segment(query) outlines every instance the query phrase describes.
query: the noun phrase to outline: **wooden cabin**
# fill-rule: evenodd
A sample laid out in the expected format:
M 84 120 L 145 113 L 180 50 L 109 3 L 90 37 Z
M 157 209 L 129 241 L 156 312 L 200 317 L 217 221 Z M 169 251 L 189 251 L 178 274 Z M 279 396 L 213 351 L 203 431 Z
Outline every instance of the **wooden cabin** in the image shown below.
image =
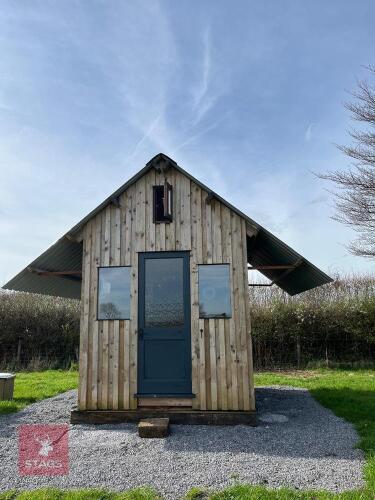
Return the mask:
M 8 283 L 3 288 L 81 299 L 79 406 L 72 414 L 72 422 L 102 422 L 137 421 L 141 416 L 168 415 L 172 422 L 211 423 L 255 423 L 255 407 L 251 329 L 251 310 L 248 297 L 248 269 L 256 269 L 288 293 L 293 295 L 330 281 L 329 277 L 284 243 L 189 174 L 164 154 L 158 154 L 137 174 L 75 226 L 55 244 Z

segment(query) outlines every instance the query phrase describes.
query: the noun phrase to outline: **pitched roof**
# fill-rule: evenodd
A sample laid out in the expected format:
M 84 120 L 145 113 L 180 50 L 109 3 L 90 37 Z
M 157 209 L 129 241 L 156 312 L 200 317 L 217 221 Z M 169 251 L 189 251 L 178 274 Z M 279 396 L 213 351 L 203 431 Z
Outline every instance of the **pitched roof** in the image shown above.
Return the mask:
M 7 289 L 79 299 L 80 295 L 81 281 L 73 272 L 81 270 L 82 264 L 82 243 L 77 242 L 76 238 L 85 224 L 100 211 L 119 197 L 123 192 L 151 169 L 157 167 L 162 162 L 176 169 L 233 211 L 246 220 L 250 229 L 248 236 L 248 262 L 254 267 L 264 267 L 259 271 L 274 282 L 291 296 L 332 281 L 331 278 L 290 247 L 245 214 L 229 203 L 182 168 L 166 155 L 160 153 L 153 158 L 136 174 L 86 216 L 60 239 L 23 270 L 2 287 Z M 44 274 L 45 270 L 54 272 L 70 270 L 73 274 L 60 276 Z M 283 267 L 278 269 L 263 269 L 276 264 Z

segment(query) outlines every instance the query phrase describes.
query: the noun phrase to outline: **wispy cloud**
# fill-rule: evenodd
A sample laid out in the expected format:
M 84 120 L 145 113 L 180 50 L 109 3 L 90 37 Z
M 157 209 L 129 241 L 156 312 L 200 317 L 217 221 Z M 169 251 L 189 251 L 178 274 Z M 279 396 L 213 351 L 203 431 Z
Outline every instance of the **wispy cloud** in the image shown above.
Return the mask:
M 310 142 L 312 138 L 313 134 L 314 123 L 310 123 L 306 129 L 305 132 L 304 137 L 306 142 Z
M 323 0 L 317 0 L 307 14 L 291 4 L 286 10 L 275 0 L 271 0 L 272 10 L 260 3 L 253 10 L 242 0 L 236 6 L 223 4 L 218 10 L 214 1 L 200 2 L 193 11 L 187 3 L 156 0 L 69 2 L 18 2 L 2 0 L 0 12 L 0 240 L 0 281 L 4 282 L 61 235 L 139 169 L 157 152 L 163 151 L 200 179 L 308 255 L 319 256 L 318 265 L 335 261 L 335 241 L 349 240 L 347 232 L 340 225 L 333 235 L 329 214 L 321 195 L 325 188 L 306 178 L 306 172 L 345 163 L 331 143 L 341 143 L 348 125 L 340 113 L 343 97 L 337 89 L 352 86 L 358 66 L 358 49 L 368 59 L 375 41 L 369 15 L 368 30 L 358 18 L 359 10 L 352 6 L 340 11 L 340 19 L 328 33 L 319 21 L 323 12 L 332 15 Z M 349 55 L 343 52 L 340 42 L 350 29 L 354 49 Z M 296 62 L 305 58 L 307 48 L 312 63 L 302 69 Z M 316 83 L 325 74 L 324 92 L 316 92 Z M 297 77 L 301 84 L 299 93 L 289 82 Z M 302 135 L 302 147 L 294 141 Z M 280 128 L 280 115 L 287 125 Z M 306 156 L 306 145 L 311 145 Z
M 210 27 L 207 27 L 203 33 L 202 42 L 203 47 L 202 54 L 202 60 L 201 79 L 197 86 L 193 92 L 193 107 L 196 108 L 201 105 L 204 98 L 205 98 L 208 91 L 210 82 L 211 74 L 211 32 Z
M 213 130 L 218 127 L 221 123 L 228 119 L 228 117 L 233 114 L 231 113 L 233 112 L 229 111 L 222 116 L 222 117 L 196 133 L 192 135 L 186 139 L 176 147 L 173 153 L 175 153 L 179 152 L 188 145 L 201 138 L 209 132 Z
M 192 104 L 192 126 L 196 126 L 212 108 L 219 97 L 211 85 L 213 69 L 212 52 L 211 28 L 207 26 L 203 33 L 202 40 L 202 52 L 200 77 L 195 87 L 193 87 L 192 94 L 193 99 Z

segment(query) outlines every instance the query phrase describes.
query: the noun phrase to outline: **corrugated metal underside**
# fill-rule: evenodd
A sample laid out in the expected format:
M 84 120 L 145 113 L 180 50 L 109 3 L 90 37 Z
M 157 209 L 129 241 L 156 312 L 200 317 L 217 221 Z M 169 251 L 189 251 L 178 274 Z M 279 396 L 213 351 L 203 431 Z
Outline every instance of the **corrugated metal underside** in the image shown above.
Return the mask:
M 80 299 L 81 287 L 81 279 L 72 276 L 70 277 L 42 276 L 30 271 L 29 268 L 34 269 L 41 269 L 47 271 L 81 271 L 82 267 L 82 243 L 71 241 L 64 237 L 58 241 L 46 251 L 36 259 L 26 268 L 18 274 L 2 287 L 5 289 L 69 298 Z
M 286 270 L 261 270 L 260 272 L 271 281 L 275 280 L 275 284 L 291 295 L 297 294 L 333 281 L 330 277 L 316 267 L 287 245 L 266 230 L 261 228 L 256 236 L 247 238 L 248 254 L 248 262 L 253 267 L 269 265 L 296 265 L 296 268 L 290 271 Z

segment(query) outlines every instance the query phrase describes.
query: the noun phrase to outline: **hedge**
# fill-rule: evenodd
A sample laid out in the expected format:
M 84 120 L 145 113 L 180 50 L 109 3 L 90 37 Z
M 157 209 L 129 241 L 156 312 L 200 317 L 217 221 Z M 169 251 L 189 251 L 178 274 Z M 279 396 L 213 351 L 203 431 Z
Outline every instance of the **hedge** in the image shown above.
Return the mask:
M 66 368 L 77 362 L 78 358 L 79 334 L 79 315 L 80 301 L 22 293 L 15 293 L 1 292 L 0 297 L 0 369 L 6 369 L 11 370 L 23 368 L 31 369 L 54 368 Z
M 258 287 L 250 289 L 254 356 L 254 364 L 257 369 L 292 367 L 299 368 L 310 366 L 322 361 L 328 366 L 336 363 L 365 364 L 373 362 L 375 358 L 375 276 L 357 276 L 341 277 L 337 276 L 334 282 L 290 298 L 278 288 Z
M 337 276 L 333 283 L 293 297 L 288 296 L 276 287 L 250 287 L 249 296 L 251 305 L 254 364 L 257 369 L 282 368 L 305 368 L 321 362 L 328 366 L 338 363 L 372 363 L 375 358 L 375 276 Z M 80 301 L 20 293 L 0 292 L 0 370 L 54 368 L 67 368 L 78 361 Z

